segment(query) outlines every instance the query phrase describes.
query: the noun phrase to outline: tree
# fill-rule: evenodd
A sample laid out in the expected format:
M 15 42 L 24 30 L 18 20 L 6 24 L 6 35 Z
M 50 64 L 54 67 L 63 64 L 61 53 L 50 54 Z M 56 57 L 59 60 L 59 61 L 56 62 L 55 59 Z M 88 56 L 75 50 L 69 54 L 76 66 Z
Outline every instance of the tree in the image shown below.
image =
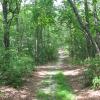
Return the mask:
M 10 27 L 13 20 L 17 13 L 18 16 L 19 10 L 19 5 L 21 2 L 21 0 L 17 0 L 13 2 L 12 0 L 8 1 L 10 0 L 3 0 L 2 2 L 3 16 L 3 24 L 4 28 L 3 26 L 4 32 L 4 41 L 5 55 L 4 57 L 5 61 L 4 62 L 5 66 L 9 66 L 10 60 L 9 50 L 10 48 Z
M 70 4 L 76 16 L 77 20 L 79 23 L 80 27 L 82 30 L 86 39 L 87 43 L 88 43 L 90 43 L 86 45 L 90 45 L 92 48 L 92 50 L 95 46 L 95 49 L 99 56 L 100 54 L 100 50 L 98 45 L 95 40 L 92 36 L 90 31 L 89 30 L 89 20 L 88 11 L 88 7 L 87 0 L 84 1 L 85 5 L 85 14 L 86 22 L 85 26 L 84 23 L 83 23 L 81 18 L 79 14 L 76 6 L 75 7 L 75 2 L 74 4 L 72 0 L 68 0 L 68 1 Z M 93 51 L 92 53 L 94 54 Z M 88 42 L 88 41 L 89 41 L 90 42 Z

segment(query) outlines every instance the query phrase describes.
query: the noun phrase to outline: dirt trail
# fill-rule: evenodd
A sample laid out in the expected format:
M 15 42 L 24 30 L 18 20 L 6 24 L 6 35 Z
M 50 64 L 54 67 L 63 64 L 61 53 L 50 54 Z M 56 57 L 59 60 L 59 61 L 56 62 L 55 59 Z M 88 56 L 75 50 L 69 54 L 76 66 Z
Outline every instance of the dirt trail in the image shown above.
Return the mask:
M 54 63 L 50 63 L 46 65 L 42 66 L 40 66 L 35 70 L 37 71 L 33 72 L 32 76 L 28 77 L 24 85 L 21 89 L 17 90 L 10 87 L 0 87 L 0 91 L 1 91 L 0 95 L 2 96 L 2 98 L 0 97 L 0 100 L 38 100 L 36 96 L 37 95 L 37 91 L 41 89 L 46 92 L 49 91 L 53 91 L 53 89 L 52 87 L 46 86 L 42 84 L 45 79 L 45 78 L 49 78 L 50 80 L 51 81 L 52 81 L 51 77 L 57 73 L 57 72 L 61 70 L 66 77 L 69 77 L 69 80 L 71 85 L 73 89 L 75 94 L 76 94 L 76 100 L 100 100 L 100 91 L 95 91 L 87 88 L 83 88 L 83 76 L 84 68 L 83 68 L 79 66 L 73 66 L 67 63 L 69 62 L 67 60 L 68 58 L 65 51 L 61 50 L 59 52 L 59 57 L 58 61 Z M 51 98 L 50 100 L 56 100 L 52 98 Z M 50 90 L 51 88 L 52 90 Z M 4 95 L 6 96 L 3 96 Z
M 84 74 L 85 68 L 81 66 L 74 66 L 70 64 L 69 65 L 67 61 L 68 59 L 66 55 L 67 54 L 62 51 L 62 57 L 63 55 L 62 64 L 62 68 L 60 69 L 62 69 L 65 76 L 69 77 L 70 81 L 70 83 L 73 89 L 76 96 L 76 100 L 100 100 L 100 90 L 95 91 L 95 90 L 88 88 L 87 89 L 84 85 L 84 81 L 86 81 L 84 78 Z

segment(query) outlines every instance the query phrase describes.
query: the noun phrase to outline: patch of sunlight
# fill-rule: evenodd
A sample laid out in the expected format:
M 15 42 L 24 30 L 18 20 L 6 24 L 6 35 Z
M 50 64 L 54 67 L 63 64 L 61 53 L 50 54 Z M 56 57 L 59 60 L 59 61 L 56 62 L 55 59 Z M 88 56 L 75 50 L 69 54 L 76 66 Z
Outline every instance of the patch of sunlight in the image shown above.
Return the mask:
M 53 79 L 52 81 L 52 76 L 50 77 L 46 80 L 42 81 L 42 84 L 46 86 L 44 87 L 46 88 L 40 89 L 46 93 L 53 93 L 56 88 L 56 83 L 55 83 Z
M 40 83 L 43 84 L 45 86 L 47 86 L 51 84 L 53 82 L 50 80 L 44 80 Z
M 70 70 L 64 71 L 64 75 L 76 76 L 82 73 L 82 69 L 76 69 L 74 70 Z
M 96 90 L 87 90 L 89 91 L 84 90 L 79 93 L 81 94 L 76 97 L 79 99 L 83 99 L 89 97 L 90 98 L 100 98 L 100 90 L 94 91 Z M 96 99 L 98 100 L 100 99 Z
M 46 87 L 46 88 L 40 90 L 46 94 L 49 94 L 51 91 L 50 87 Z
M 62 1 L 64 0 L 55 0 L 54 3 L 55 6 L 59 6 L 62 5 Z
M 42 81 L 46 84 L 50 83 L 49 84 L 47 87 L 40 89 L 39 90 L 37 94 L 38 100 L 75 100 L 75 97 L 69 84 L 68 85 L 68 81 L 64 75 L 63 72 L 59 71 L 56 71 L 56 74 L 55 74 L 50 78 L 46 80 Z
M 47 83 L 45 84 L 51 83 L 51 80 L 42 80 L 42 83 Z
M 53 75 L 56 75 L 58 71 L 54 71 L 50 70 L 52 71 L 41 71 L 37 73 L 41 76 Z
M 47 67 L 47 70 L 54 68 L 55 68 L 55 65 L 42 65 L 44 66 L 39 66 L 39 68 L 46 69 Z
M 98 96 L 100 96 L 100 90 L 97 91 L 91 90 L 88 91 L 89 96 L 93 97 Z

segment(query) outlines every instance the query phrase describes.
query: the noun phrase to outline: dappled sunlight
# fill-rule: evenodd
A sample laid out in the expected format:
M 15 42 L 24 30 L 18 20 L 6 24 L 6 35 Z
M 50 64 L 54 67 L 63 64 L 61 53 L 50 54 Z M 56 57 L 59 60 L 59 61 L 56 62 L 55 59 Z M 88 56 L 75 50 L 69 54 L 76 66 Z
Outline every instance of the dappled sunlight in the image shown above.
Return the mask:
M 100 0 L 0 0 L 0 100 L 100 100 Z
M 64 71 L 64 75 L 72 76 L 76 76 L 82 74 L 83 70 L 80 68 L 81 69 L 76 69 L 68 70 Z
M 54 75 L 52 75 L 43 81 L 42 82 L 40 85 L 41 87 L 38 92 L 38 96 L 36 96 L 40 99 L 38 100 L 74 100 L 74 94 L 72 93 L 70 85 L 68 84 L 66 78 L 63 73 L 64 72 L 58 72 Z
M 100 90 L 96 91 L 92 90 L 84 90 L 79 92 L 81 93 L 76 95 L 78 95 L 77 98 L 79 100 L 85 100 L 83 99 L 87 100 L 100 100 Z M 87 99 L 87 98 L 88 98 L 89 99 Z
M 56 85 L 58 84 L 52 83 L 47 86 L 48 87 L 44 86 L 46 87 L 41 89 L 44 93 L 48 94 L 49 93 L 54 93 L 56 90 Z M 52 81 L 52 80 L 51 79 L 51 81 Z
M 60 49 L 59 52 L 59 57 L 60 59 L 58 60 L 63 60 L 64 58 L 69 57 L 68 52 L 68 51 L 63 50 L 65 49 Z
M 70 98 L 72 97 L 77 99 L 75 100 L 100 100 L 99 98 L 100 96 L 100 90 L 98 91 L 93 90 L 85 89 L 82 88 L 82 84 L 81 81 L 83 77 L 83 73 L 85 69 L 84 67 L 76 66 L 70 65 L 72 64 L 67 64 L 67 62 L 65 62 L 67 58 L 65 51 L 61 50 L 59 52 L 59 58 L 57 62 L 55 63 L 49 63 L 45 65 L 39 66 L 37 68 L 35 72 L 34 71 L 31 77 L 24 79 L 26 80 L 25 85 L 21 88 L 23 89 L 18 90 L 13 88 L 7 87 L 1 87 L 0 90 L 2 95 L 10 98 L 11 99 L 7 99 L 9 100 L 13 100 L 11 98 L 14 98 L 14 100 L 19 100 L 20 97 L 20 100 L 50 100 L 48 99 L 53 100 L 55 96 L 57 99 L 58 100 L 62 100 L 61 98 L 65 97 L 64 98 L 64 100 L 67 100 L 66 98 Z M 37 97 L 38 95 L 40 99 L 37 99 Z M 70 88 L 74 90 L 75 91 L 70 90 Z M 76 96 L 74 94 L 75 92 Z M 54 76 L 58 76 L 56 77 Z M 71 84 L 71 88 L 70 86 Z M 72 100 L 74 100 L 73 98 Z M 61 74 L 58 74 L 59 73 Z M 59 79 L 58 77 L 59 76 Z M 71 99 L 68 99 L 69 100 Z
M 42 76 L 53 75 L 54 75 L 58 72 L 56 71 L 42 71 L 38 73 L 38 75 Z

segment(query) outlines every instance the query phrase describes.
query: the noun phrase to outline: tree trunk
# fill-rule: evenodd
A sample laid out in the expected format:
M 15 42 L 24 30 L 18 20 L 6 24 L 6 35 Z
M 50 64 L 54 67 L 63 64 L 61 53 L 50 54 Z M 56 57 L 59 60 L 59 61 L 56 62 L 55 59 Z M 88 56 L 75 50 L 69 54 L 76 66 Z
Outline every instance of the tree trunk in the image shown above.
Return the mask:
M 9 39 L 9 29 L 7 17 L 8 13 L 7 5 L 7 1 L 5 0 L 3 0 L 3 6 L 2 4 L 3 8 L 3 17 L 4 31 L 4 45 L 5 49 L 9 49 L 10 42 Z
M 8 4 L 7 0 L 3 0 L 2 9 L 3 7 L 3 21 L 4 35 L 4 46 L 5 50 L 4 61 L 4 66 L 8 67 L 10 62 L 9 49 L 10 44 L 9 33 L 9 27 L 7 17 L 8 17 L 7 14 L 8 16 L 8 11 L 7 4 Z
M 35 43 L 35 60 L 37 65 L 39 61 L 41 64 L 40 60 L 41 62 L 40 58 L 41 60 L 41 52 L 43 49 L 43 40 L 42 31 L 42 27 L 43 26 L 39 25 L 36 27 L 35 36 L 35 40 L 36 38 Z
M 90 26 L 89 15 L 89 11 L 88 4 L 87 0 L 84 0 L 85 14 L 85 21 L 86 19 L 85 28 L 87 29 L 88 33 L 89 35 L 90 33 Z M 88 56 L 95 56 L 94 44 L 93 43 L 90 38 L 89 40 L 88 38 L 87 43 Z
M 93 38 L 87 27 L 85 27 L 79 14 L 77 9 L 72 0 L 68 0 L 68 1 L 70 4 L 74 12 L 78 22 L 79 22 L 79 24 L 83 32 L 86 39 L 87 41 L 89 39 L 97 52 L 100 57 L 100 50 L 97 43 L 96 42 Z
M 97 20 L 99 20 L 97 14 L 96 3 L 93 2 L 93 9 L 94 21 L 96 33 L 96 41 L 99 47 L 100 50 L 100 35 L 99 26 L 98 28 L 99 24 L 98 25 L 99 21 Z

